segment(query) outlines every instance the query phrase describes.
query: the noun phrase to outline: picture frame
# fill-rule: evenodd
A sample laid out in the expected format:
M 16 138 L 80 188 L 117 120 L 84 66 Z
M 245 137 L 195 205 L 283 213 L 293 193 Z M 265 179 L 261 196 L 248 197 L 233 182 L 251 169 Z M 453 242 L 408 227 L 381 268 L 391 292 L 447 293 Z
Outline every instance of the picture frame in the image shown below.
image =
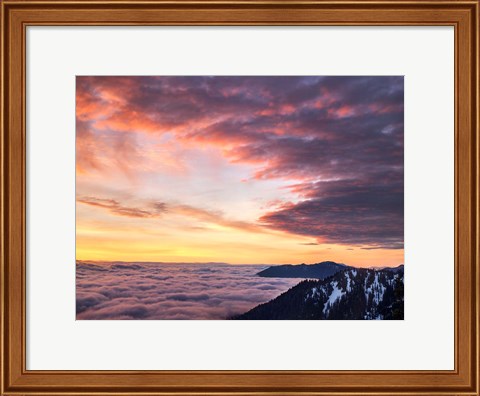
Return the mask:
M 147 1 L 124 1 L 120 0 L 80 1 L 7 0 L 1 3 L 2 38 L 1 119 L 1 317 L 1 395 L 29 395 L 44 394 L 67 395 L 132 395 L 136 394 L 167 395 L 269 395 L 338 395 L 342 394 L 409 395 L 479 395 L 479 390 L 479 216 L 479 64 L 478 60 L 479 14 L 479 1 L 438 0 L 434 1 L 352 1 L 321 0 L 303 1 L 206 1 L 157 0 Z M 31 371 L 26 368 L 26 164 L 26 26 L 132 26 L 221 25 L 234 26 L 263 25 L 394 26 L 454 26 L 455 33 L 455 369 L 450 371 L 337 371 L 55 371 L 51 370 Z

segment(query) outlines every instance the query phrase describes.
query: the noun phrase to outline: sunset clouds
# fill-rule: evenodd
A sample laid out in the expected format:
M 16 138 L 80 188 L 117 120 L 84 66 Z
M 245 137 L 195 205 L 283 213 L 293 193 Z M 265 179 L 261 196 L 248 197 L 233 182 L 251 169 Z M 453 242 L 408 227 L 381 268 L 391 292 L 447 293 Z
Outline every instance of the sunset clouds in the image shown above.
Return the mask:
M 149 244 L 174 251 L 166 258 L 161 255 L 148 257 L 157 261 L 184 261 L 199 252 L 198 261 L 232 261 L 240 242 L 249 253 L 241 258 L 248 263 L 267 263 L 336 260 L 364 266 L 398 264 L 403 263 L 403 77 L 77 77 L 77 256 L 81 259 L 107 258 L 124 260 L 125 245 L 115 253 L 112 235 L 98 230 L 116 229 L 117 240 L 128 244 L 127 232 L 149 233 Z M 142 256 L 146 252 L 132 244 L 129 257 Z M 89 237 L 97 235 L 95 242 Z

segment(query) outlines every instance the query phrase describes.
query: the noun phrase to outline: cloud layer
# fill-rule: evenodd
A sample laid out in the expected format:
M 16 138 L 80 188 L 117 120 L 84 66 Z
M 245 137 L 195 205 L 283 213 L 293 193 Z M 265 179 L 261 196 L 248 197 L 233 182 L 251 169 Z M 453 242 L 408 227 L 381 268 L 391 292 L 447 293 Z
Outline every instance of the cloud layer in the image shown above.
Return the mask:
M 266 266 L 235 266 L 224 264 L 172 264 L 150 263 L 94 263 L 77 262 L 76 275 L 76 305 L 77 319 L 111 319 L 142 319 L 147 320 L 196 319 L 225 319 L 247 311 L 257 305 L 270 300 L 298 283 L 297 279 L 263 278 L 254 275 Z

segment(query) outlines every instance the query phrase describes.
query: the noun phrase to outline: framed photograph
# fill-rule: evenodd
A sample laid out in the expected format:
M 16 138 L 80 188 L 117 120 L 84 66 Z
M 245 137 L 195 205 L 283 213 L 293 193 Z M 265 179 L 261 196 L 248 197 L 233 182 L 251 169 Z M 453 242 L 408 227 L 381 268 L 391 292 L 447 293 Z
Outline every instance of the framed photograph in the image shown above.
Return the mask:
M 404 84 L 401 76 L 76 76 L 76 320 L 86 320 L 404 320 L 403 196 Z M 300 259 L 310 264 L 291 265 Z M 337 260 L 316 262 L 321 257 Z
M 479 128 L 478 39 L 479 5 L 477 1 L 175 1 L 38 1 L 8 0 L 1 3 L 2 36 L 1 123 L 1 395 L 168 395 L 280 395 L 479 395 L 479 216 Z

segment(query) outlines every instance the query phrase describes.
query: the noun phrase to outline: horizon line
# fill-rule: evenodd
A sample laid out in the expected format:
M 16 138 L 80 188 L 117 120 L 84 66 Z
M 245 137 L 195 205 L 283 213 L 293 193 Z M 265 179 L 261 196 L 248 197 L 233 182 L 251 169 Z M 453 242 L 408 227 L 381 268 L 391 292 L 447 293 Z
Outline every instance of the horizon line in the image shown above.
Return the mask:
M 95 260 L 75 259 L 76 263 L 80 262 L 87 263 L 104 263 L 108 264 L 115 263 L 147 264 L 165 264 L 169 265 L 178 264 L 205 265 L 210 265 L 214 264 L 223 265 L 239 266 L 244 265 L 261 265 L 276 266 L 289 265 L 293 266 L 302 265 L 312 265 L 319 264 L 327 262 L 343 265 L 354 268 L 369 268 L 373 269 L 392 268 L 396 268 L 405 264 L 401 263 L 396 265 L 388 265 L 372 266 L 360 267 L 343 263 L 338 263 L 334 261 L 328 260 L 318 262 L 310 263 L 296 263 L 298 264 L 287 263 L 281 264 L 277 263 L 273 264 L 265 263 L 248 263 L 234 264 L 226 262 L 174 262 L 152 261 L 134 261 L 112 260 Z

